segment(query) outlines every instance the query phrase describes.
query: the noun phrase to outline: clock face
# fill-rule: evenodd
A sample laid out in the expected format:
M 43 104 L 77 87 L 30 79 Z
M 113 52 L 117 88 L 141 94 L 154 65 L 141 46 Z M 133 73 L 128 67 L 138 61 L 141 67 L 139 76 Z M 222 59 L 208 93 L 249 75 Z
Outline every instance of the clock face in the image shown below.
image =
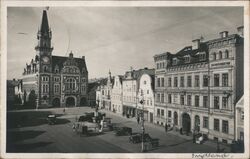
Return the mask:
M 44 63 L 49 63 L 49 61 L 50 59 L 46 56 L 42 58 L 42 59 Z

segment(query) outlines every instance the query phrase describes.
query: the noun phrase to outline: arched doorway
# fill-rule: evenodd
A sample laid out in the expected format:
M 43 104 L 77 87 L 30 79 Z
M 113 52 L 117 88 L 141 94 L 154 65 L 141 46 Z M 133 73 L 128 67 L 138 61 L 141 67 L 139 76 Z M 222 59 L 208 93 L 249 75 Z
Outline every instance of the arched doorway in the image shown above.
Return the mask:
M 80 105 L 83 106 L 87 106 L 87 99 L 84 97 L 83 96 L 80 100 Z
M 195 117 L 194 130 L 197 132 L 201 131 L 200 130 L 200 118 L 197 114 Z
M 52 103 L 52 106 L 55 107 L 60 107 L 60 99 L 59 98 L 55 98 Z
M 186 113 L 185 112 L 182 116 L 182 123 L 183 133 L 189 134 L 188 133 L 190 132 L 191 128 L 191 121 L 190 116 Z
M 177 112 L 174 112 L 174 125 L 178 125 L 178 116 Z
M 68 97 L 66 100 L 66 105 L 67 107 L 71 107 L 75 106 L 75 99 L 72 97 Z

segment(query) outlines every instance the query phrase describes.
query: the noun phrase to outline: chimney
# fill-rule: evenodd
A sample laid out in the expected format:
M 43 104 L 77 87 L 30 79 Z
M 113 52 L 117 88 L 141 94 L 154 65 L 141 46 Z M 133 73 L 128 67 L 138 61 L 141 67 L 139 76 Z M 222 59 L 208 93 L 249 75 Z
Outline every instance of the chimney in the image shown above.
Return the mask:
M 194 50 L 199 49 L 200 45 L 200 39 L 195 39 L 193 40 L 192 41 L 192 50 Z
M 241 37 L 244 37 L 244 26 L 239 26 L 237 29 L 238 33 Z
M 82 59 L 85 59 L 85 56 L 82 56 Z
M 223 31 L 219 33 L 221 38 L 229 37 L 228 36 L 228 31 Z

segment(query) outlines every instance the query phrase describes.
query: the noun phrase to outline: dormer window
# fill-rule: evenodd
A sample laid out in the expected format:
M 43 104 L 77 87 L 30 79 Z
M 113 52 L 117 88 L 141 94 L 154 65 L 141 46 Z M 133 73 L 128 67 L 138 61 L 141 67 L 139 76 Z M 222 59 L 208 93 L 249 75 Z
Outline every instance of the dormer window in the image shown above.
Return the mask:
M 174 58 L 173 61 L 173 65 L 177 65 L 177 58 Z
M 190 61 L 190 57 L 191 56 L 188 55 L 184 56 L 184 59 L 185 63 L 189 63 Z
M 205 52 L 201 52 L 203 53 L 199 53 L 199 60 L 202 61 L 206 59 L 206 55 Z

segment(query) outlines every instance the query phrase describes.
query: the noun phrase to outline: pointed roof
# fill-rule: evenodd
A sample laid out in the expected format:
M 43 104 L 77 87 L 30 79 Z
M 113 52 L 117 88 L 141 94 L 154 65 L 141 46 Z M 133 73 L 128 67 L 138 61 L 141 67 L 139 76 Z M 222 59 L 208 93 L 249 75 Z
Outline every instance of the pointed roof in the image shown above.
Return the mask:
M 48 21 L 47 14 L 46 10 L 43 10 L 42 23 L 41 24 L 40 31 L 43 32 L 48 32 L 49 30 L 49 26 Z

